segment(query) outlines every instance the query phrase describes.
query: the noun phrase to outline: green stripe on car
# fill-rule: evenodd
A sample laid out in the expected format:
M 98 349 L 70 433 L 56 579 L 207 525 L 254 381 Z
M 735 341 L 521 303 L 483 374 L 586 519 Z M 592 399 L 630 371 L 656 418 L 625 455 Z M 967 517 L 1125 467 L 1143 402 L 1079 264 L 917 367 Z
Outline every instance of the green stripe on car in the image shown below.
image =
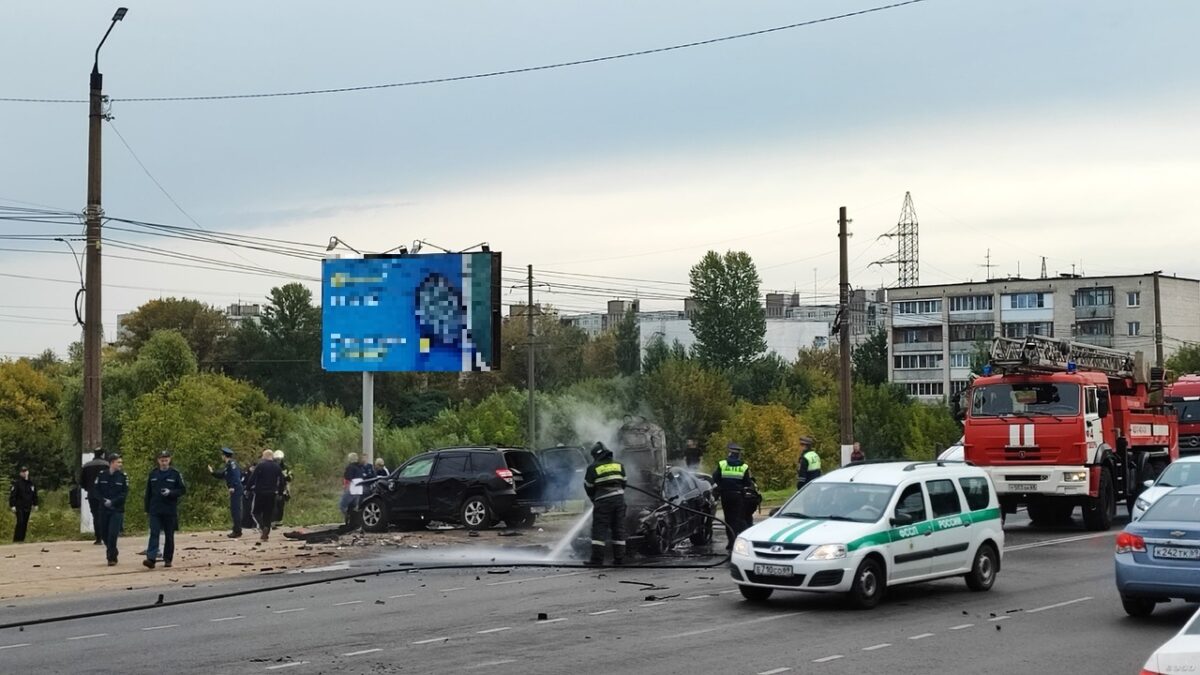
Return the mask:
M 951 529 L 989 520 L 1001 519 L 1000 508 L 967 512 L 950 516 L 922 521 L 861 537 L 847 544 L 847 550 L 852 551 L 867 546 L 879 545 L 923 535 L 931 532 Z
M 780 541 L 783 537 L 800 528 L 815 523 L 815 521 L 801 520 L 796 523 L 787 526 L 778 531 L 769 538 L 769 541 L 776 542 Z

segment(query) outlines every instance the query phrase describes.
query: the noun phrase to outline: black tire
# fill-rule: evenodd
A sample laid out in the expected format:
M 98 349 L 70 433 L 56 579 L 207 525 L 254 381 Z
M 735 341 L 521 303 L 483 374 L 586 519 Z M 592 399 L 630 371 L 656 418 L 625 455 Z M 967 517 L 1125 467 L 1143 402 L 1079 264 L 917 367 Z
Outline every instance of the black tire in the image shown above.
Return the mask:
M 1044 525 L 1050 523 L 1050 510 L 1047 504 L 1037 501 L 1028 503 L 1025 509 L 1030 520 L 1033 525 Z
M 886 588 L 886 578 L 884 574 L 882 565 L 874 558 L 867 558 L 860 564 L 855 573 L 851 589 L 848 594 L 848 599 L 853 606 L 859 609 L 871 609 L 878 605 L 882 599 Z
M 486 498 L 482 495 L 469 495 L 462 503 L 459 514 L 461 523 L 469 529 L 476 530 L 488 529 L 494 524 L 495 520 L 490 506 Z
M 527 509 L 521 509 L 511 514 L 505 518 L 506 524 L 513 528 L 526 529 L 531 528 L 537 523 L 538 515 Z
M 697 531 L 692 533 L 689 538 L 691 543 L 695 546 L 702 546 L 711 543 L 713 535 L 713 521 L 710 515 L 703 518 Z
M 389 516 L 387 507 L 382 499 L 369 499 L 361 505 L 359 516 L 362 527 L 365 531 L 372 532 L 386 532 L 389 525 Z
M 1084 521 L 1086 529 L 1090 531 L 1105 531 L 1110 529 L 1115 515 L 1116 507 L 1115 490 L 1111 473 L 1109 467 L 1105 466 L 1101 470 L 1099 489 L 1099 496 L 1088 499 L 1083 511 Z
M 745 599 L 751 602 L 758 603 L 766 602 L 771 596 L 775 589 L 744 585 L 739 585 L 739 590 Z
M 981 544 L 975 555 L 971 571 L 965 577 L 966 583 L 970 590 L 977 592 L 989 591 L 994 584 L 999 568 L 999 557 L 994 546 L 988 542 Z
M 664 516 L 659 518 L 654 522 L 653 526 L 646 531 L 643 548 L 648 555 L 661 555 L 667 552 L 671 547 L 670 535 L 671 527 L 669 517 Z
M 1150 616 L 1153 612 L 1157 603 L 1153 600 L 1141 598 L 1121 596 L 1122 604 L 1125 611 L 1129 616 L 1134 617 L 1141 618 Z

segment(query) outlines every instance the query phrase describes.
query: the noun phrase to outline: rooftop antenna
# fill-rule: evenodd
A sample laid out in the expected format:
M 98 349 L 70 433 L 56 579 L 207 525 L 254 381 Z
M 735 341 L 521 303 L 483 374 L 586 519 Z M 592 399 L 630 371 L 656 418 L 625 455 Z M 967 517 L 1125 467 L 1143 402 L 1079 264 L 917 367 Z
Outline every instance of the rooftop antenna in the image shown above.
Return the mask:
M 990 248 L 986 250 L 985 259 L 985 264 L 978 266 L 983 266 L 986 270 L 986 274 L 985 281 L 989 281 L 993 278 L 992 273 L 992 269 L 997 266 L 991 263 Z
M 913 287 L 919 285 L 919 224 L 910 193 L 906 191 L 905 197 L 896 228 L 880 237 L 897 238 L 897 253 L 875 262 L 871 265 L 898 264 L 898 287 Z
M 1047 274 L 1046 257 L 1042 255 L 1041 259 L 1041 263 L 1040 278 L 1045 279 L 1047 278 Z

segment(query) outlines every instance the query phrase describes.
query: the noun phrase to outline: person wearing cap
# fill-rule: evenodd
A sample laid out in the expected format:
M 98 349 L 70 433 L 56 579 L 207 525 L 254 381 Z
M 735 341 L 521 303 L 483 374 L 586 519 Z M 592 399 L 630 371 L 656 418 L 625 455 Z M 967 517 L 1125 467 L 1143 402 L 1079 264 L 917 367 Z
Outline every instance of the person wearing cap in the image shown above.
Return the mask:
M 171 464 L 171 451 L 163 450 L 157 454 L 157 467 L 149 473 L 144 500 L 144 507 L 148 517 L 149 531 L 149 541 L 145 552 L 146 558 L 143 563 L 148 569 L 154 569 L 158 553 L 160 531 L 163 535 L 165 540 L 162 559 L 165 567 L 169 568 L 173 565 L 174 545 L 174 533 L 178 528 L 178 499 L 186 493 L 186 487 L 182 475 Z
M 224 480 L 229 494 L 232 525 L 232 532 L 226 536 L 230 538 L 237 538 L 242 536 L 242 528 L 243 484 L 241 471 L 235 459 L 233 450 L 224 446 L 221 450 L 224 463 L 220 471 L 214 471 L 211 465 L 207 467 L 210 473 L 216 478 Z
M 584 477 L 584 490 L 593 504 L 591 539 L 591 557 L 585 564 L 591 566 L 603 565 L 606 540 L 612 539 L 613 563 L 618 566 L 624 563 L 626 505 L 624 495 L 626 475 L 623 465 L 615 460 L 612 452 L 602 442 L 597 442 L 590 451 L 594 461 L 586 469 Z
M 753 479 L 748 465 L 742 459 L 743 448 L 735 442 L 727 444 L 727 458 L 719 461 L 712 475 L 714 485 L 721 501 L 723 514 L 726 524 L 726 533 L 727 537 L 726 550 L 731 550 L 737 535 L 751 525 L 745 497 L 748 488 L 753 488 Z
M 101 519 L 106 547 L 106 556 L 109 567 L 118 564 L 118 542 L 123 526 L 125 504 L 128 493 L 128 483 L 126 475 L 123 471 L 123 460 L 119 454 L 111 453 L 107 456 L 110 468 L 96 478 L 96 489 L 101 502 Z
M 26 536 L 28 523 L 32 511 L 38 510 L 38 496 L 36 487 L 30 479 L 28 466 L 21 466 L 18 473 L 18 477 L 13 480 L 10 487 L 9 506 L 16 516 L 15 526 L 13 538 L 13 542 L 23 542 Z
M 291 499 L 290 488 L 290 484 L 293 478 L 293 475 L 285 461 L 285 453 L 281 450 L 273 450 L 273 456 L 274 460 L 278 465 L 283 475 L 284 485 L 284 489 L 282 493 L 275 502 L 274 512 L 272 522 L 274 526 L 278 526 L 282 524 L 286 502 Z
M 801 489 L 806 483 L 822 475 L 821 466 L 821 459 L 818 453 L 813 449 L 814 441 L 810 436 L 800 437 L 801 452 L 797 467 L 797 490 Z
M 94 452 L 94 457 L 82 466 L 79 483 L 82 489 L 86 491 L 86 496 L 92 520 L 94 536 L 94 545 L 102 545 L 104 541 L 104 534 L 101 528 L 101 520 L 100 515 L 102 506 L 102 502 L 95 489 L 96 478 L 102 473 L 108 471 L 108 463 L 105 457 L 105 452 L 98 447 Z

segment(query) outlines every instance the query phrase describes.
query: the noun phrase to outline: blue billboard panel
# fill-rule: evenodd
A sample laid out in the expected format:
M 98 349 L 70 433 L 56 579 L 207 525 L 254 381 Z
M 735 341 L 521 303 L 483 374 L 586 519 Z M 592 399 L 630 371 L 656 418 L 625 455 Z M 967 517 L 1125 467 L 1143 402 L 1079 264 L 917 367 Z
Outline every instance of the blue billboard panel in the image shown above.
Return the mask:
M 357 259 L 326 259 L 322 265 L 323 369 L 330 371 L 382 371 L 437 372 L 486 371 L 499 369 L 500 293 L 500 253 L 480 253 L 374 256 Z

